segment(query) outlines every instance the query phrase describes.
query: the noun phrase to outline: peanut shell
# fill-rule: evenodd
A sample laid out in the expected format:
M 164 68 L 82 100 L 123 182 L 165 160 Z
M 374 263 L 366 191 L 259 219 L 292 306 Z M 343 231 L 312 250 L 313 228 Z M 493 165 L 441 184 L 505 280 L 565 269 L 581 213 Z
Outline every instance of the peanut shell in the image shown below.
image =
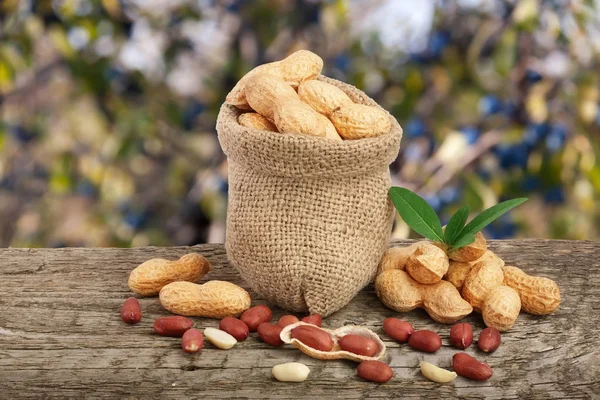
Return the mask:
M 453 323 L 471 313 L 473 309 L 467 301 L 463 300 L 459 292 L 451 283 L 442 280 L 434 284 L 426 285 L 418 283 L 404 271 L 397 269 L 393 269 L 382 272 L 376 279 L 375 286 L 377 295 L 384 305 L 399 312 L 407 312 L 417 308 L 422 308 L 436 321 L 442 323 Z
M 448 257 L 444 251 L 430 242 L 423 241 L 418 243 L 415 249 L 408 258 L 406 264 L 406 270 L 417 282 L 425 284 L 432 284 L 440 281 L 448 269 L 449 265 Z
M 486 326 L 495 328 L 501 332 L 509 330 L 514 324 L 519 314 L 521 307 L 521 302 L 518 293 L 513 289 L 507 286 L 501 285 L 491 289 L 487 295 L 482 305 L 481 312 Z
M 322 116 L 315 111 L 309 106 L 298 99 L 290 99 L 286 101 L 281 101 L 276 105 L 274 122 L 279 131 L 283 133 L 295 133 L 304 134 L 312 136 L 326 137 L 326 126 L 323 121 Z
M 246 97 L 246 86 L 249 79 L 256 74 L 265 73 L 275 76 L 283 80 L 295 89 L 303 82 L 314 78 L 320 74 L 323 67 L 323 60 L 317 55 L 307 50 L 298 50 L 282 60 L 258 66 L 242 77 L 231 91 L 226 98 L 226 102 L 241 109 L 248 109 L 248 103 Z
M 377 360 L 383 357 L 386 351 L 386 346 L 376 333 L 365 327 L 351 325 L 342 327 L 335 330 L 331 330 L 323 328 L 320 329 L 330 334 L 333 341 L 333 347 L 331 351 L 321 351 L 314 349 L 291 337 L 291 331 L 298 326 L 304 325 L 315 326 L 301 321 L 294 324 L 286 326 L 281 332 L 280 336 L 281 340 L 285 343 L 291 344 L 307 355 L 314 358 L 325 360 L 346 359 L 358 362 L 369 360 Z M 373 340 L 377 343 L 378 349 L 377 353 L 372 357 L 365 356 L 342 350 L 339 345 L 339 339 L 349 334 L 355 334 L 364 336 Z
M 371 106 L 360 104 L 349 104 L 338 108 L 331 113 L 330 118 L 340 136 L 346 140 L 351 140 L 376 137 L 387 133 L 391 128 L 391 120 L 389 115 L 381 109 Z
M 253 113 L 245 113 L 241 114 L 238 118 L 238 123 L 243 126 L 255 129 L 276 132 L 278 132 L 276 126 L 265 117 L 260 114 L 252 112 Z
M 547 278 L 531 276 L 516 267 L 510 266 L 503 267 L 504 277 L 504 284 L 516 290 L 520 297 L 522 310 L 528 313 L 538 315 L 545 315 L 554 312 L 560 304 L 561 300 L 559 287 L 555 282 Z
M 145 296 L 150 296 L 157 295 L 163 287 L 170 283 L 177 281 L 182 281 L 197 282 L 207 273 L 212 269 L 210 262 L 204 257 L 196 253 L 191 253 L 183 256 L 179 259 L 175 261 L 171 261 L 159 258 L 151 259 L 141 264 L 132 271 L 129 276 L 128 283 L 130 289 L 139 294 Z
M 404 247 L 394 247 L 390 248 L 385 252 L 383 257 L 378 267 L 377 275 L 378 275 L 387 270 L 392 269 L 399 269 L 404 270 L 408 259 L 417 247 L 417 243 Z
M 159 298 L 162 306 L 169 311 L 175 314 L 190 316 L 196 316 L 220 319 L 229 316 L 237 316 L 250 307 L 251 301 L 249 294 L 242 288 L 232 283 L 224 281 L 212 280 L 201 285 L 183 281 L 170 283 L 163 288 L 160 292 Z
M 246 95 L 248 103 L 255 111 L 263 116 L 270 121 L 274 121 L 274 115 L 277 105 L 283 103 L 287 103 L 288 99 L 292 99 L 300 102 L 298 95 L 290 85 L 276 76 L 265 74 L 256 74 L 247 80 Z
M 332 114 L 335 109 L 353 103 L 346 93 L 337 87 L 326 82 L 315 80 L 310 80 L 302 83 L 298 88 L 298 94 L 301 100 L 309 105 L 318 112 L 328 117 Z
M 448 257 L 452 260 L 462 262 L 471 262 L 476 260 L 483 256 L 487 249 L 487 243 L 485 238 L 481 231 L 475 234 L 475 241 L 469 245 L 448 253 Z
M 462 290 L 463 298 L 471 304 L 475 310 L 479 311 L 486 296 L 491 289 L 502 284 L 504 277 L 502 269 L 498 264 L 482 261 L 475 264 L 471 269 L 465 279 Z

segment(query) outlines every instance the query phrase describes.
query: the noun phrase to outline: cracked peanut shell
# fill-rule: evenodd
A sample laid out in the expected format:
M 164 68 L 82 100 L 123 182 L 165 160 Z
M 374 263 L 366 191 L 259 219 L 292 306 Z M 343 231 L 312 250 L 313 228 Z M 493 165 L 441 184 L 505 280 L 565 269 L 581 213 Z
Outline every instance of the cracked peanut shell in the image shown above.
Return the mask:
M 286 326 L 280 333 L 280 338 L 284 343 L 291 344 L 307 355 L 314 358 L 325 360 L 347 359 L 357 362 L 372 360 L 379 360 L 386 354 L 386 346 L 376 333 L 365 327 L 350 325 L 333 330 L 322 328 L 319 329 L 329 334 L 333 342 L 333 348 L 329 351 L 321 351 L 310 347 L 298 340 L 292 337 L 291 331 L 298 326 L 306 325 L 314 327 L 315 325 L 305 323 L 300 321 L 294 324 Z M 350 334 L 360 335 L 373 340 L 377 343 L 377 352 L 374 356 L 370 357 L 349 352 L 341 349 L 339 345 L 339 340 L 343 337 Z

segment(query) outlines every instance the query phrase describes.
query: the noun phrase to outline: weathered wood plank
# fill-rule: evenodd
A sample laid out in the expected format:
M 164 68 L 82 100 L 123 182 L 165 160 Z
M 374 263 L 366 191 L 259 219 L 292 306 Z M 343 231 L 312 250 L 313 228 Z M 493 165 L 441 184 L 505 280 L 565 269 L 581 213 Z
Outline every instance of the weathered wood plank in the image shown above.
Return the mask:
M 560 309 L 553 316 L 539 317 L 522 314 L 514 328 L 503 336 L 503 345 L 493 354 L 485 355 L 472 348 L 467 351 L 494 367 L 494 376 L 488 382 L 478 383 L 459 378 L 449 385 L 437 385 L 423 379 L 418 370 L 419 360 L 427 360 L 448 368 L 455 350 L 447 345 L 449 327 L 433 322 L 422 310 L 401 315 L 420 329 L 431 329 L 440 333 L 445 346 L 434 355 L 419 353 L 389 340 L 380 328 L 383 318 L 399 314 L 384 308 L 376 297 L 372 286 L 366 288 L 345 308 L 324 321 L 324 325 L 333 328 L 348 324 L 367 325 L 382 335 L 389 349 L 387 359 L 395 372 L 395 378 L 383 386 L 364 382 L 355 376 L 355 364 L 347 361 L 324 362 L 312 359 L 291 348 L 270 349 L 253 336 L 230 351 L 217 350 L 208 343 L 201 354 L 189 355 L 179 350 L 179 340 L 154 336 L 151 328 L 154 318 L 166 314 L 155 297 L 141 299 L 145 317 L 138 326 L 127 326 L 120 321 L 119 310 L 123 300 L 131 295 L 126 283 L 129 272 L 138 264 L 152 257 L 176 258 L 190 251 L 198 251 L 208 257 L 216 268 L 205 279 L 225 279 L 247 287 L 235 271 L 228 266 L 223 245 L 203 245 L 192 248 L 80 249 L 0 249 L 0 398 L 198 398 L 348 398 L 505 398 L 597 398 L 600 393 L 600 341 L 596 322 L 600 314 L 600 242 L 526 240 L 490 242 L 491 247 L 508 262 L 531 272 L 558 280 L 563 299 Z M 285 384 L 273 381 L 270 370 L 277 363 L 300 360 L 311 368 L 309 380 L 300 384 Z M 218 320 L 195 318 L 196 327 L 218 326 Z M 478 314 L 466 318 L 478 331 L 484 326 Z M 263 302 L 250 290 L 254 303 Z M 275 307 L 275 317 L 285 313 Z

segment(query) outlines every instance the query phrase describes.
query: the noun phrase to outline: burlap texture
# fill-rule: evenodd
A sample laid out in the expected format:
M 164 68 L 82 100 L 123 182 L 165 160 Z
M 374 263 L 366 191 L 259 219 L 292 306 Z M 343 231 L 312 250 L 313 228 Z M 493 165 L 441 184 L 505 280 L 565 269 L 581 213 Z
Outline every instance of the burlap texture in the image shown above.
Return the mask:
M 373 278 L 390 238 L 394 209 L 388 198 L 390 183 L 389 165 L 397 156 L 403 130 L 392 116 L 392 128 L 390 132 L 377 138 L 338 142 L 302 135 L 273 133 L 240 126 L 237 122 L 238 109 L 225 103 L 221 108 L 217 122 L 218 137 L 223 150 L 228 157 L 229 185 L 226 236 L 226 250 L 231 263 L 254 290 L 270 302 L 290 311 L 316 313 L 326 316 L 346 305 Z M 321 76 L 317 78 L 342 88 L 356 103 L 379 106 L 360 90 L 336 80 Z

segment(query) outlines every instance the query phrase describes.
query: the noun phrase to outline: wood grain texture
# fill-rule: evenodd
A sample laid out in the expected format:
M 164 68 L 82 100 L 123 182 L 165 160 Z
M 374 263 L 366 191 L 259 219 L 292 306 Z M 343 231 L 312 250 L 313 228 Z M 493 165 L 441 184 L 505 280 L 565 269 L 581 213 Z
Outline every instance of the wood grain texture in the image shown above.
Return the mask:
M 124 299 L 132 295 L 127 286 L 128 273 L 138 264 L 152 257 L 175 259 L 188 252 L 197 251 L 209 258 L 216 268 L 203 279 L 228 280 L 247 288 L 235 271 L 228 266 L 223 245 L 204 245 L 192 247 L 115 249 L 0 249 L 0 398 L 162 398 L 166 399 L 211 398 L 324 398 L 362 399 L 371 398 L 534 398 L 587 399 L 600 397 L 600 345 L 598 322 L 600 315 L 600 242 L 526 240 L 522 241 L 491 241 L 489 246 L 511 265 L 515 265 L 527 272 L 555 279 L 560 286 L 563 302 L 555 314 L 544 317 L 521 314 L 514 328 L 502 336 L 503 343 L 495 353 L 489 355 L 479 352 L 474 344 L 466 351 L 493 366 L 494 374 L 489 381 L 481 383 L 458 378 L 453 383 L 441 385 L 425 380 L 417 369 L 421 359 L 451 369 L 451 357 L 457 350 L 448 346 L 449 327 L 434 322 L 421 310 L 400 314 L 384 307 L 376 297 L 371 284 L 346 307 L 325 320 L 323 326 L 333 328 L 353 324 L 369 326 L 382 337 L 388 347 L 387 359 L 396 374 L 391 381 L 382 385 L 365 382 L 356 377 L 355 363 L 347 361 L 322 361 L 309 358 L 294 348 L 269 348 L 257 339 L 256 334 L 230 350 L 219 350 L 208 344 L 199 354 L 191 355 L 181 352 L 179 339 L 159 337 L 152 333 L 153 319 L 168 314 L 155 298 L 140 298 L 144 314 L 141 324 L 129 327 L 120 320 L 119 311 Z M 382 320 L 390 315 L 406 319 L 418 329 L 431 329 L 441 334 L 444 345 L 435 355 L 420 353 L 392 341 L 382 331 Z M 271 376 L 271 367 L 289 361 L 303 362 L 312 369 L 308 380 L 297 384 L 275 382 Z M 483 327 L 481 316 L 474 314 L 463 320 L 473 324 L 475 337 Z M 196 328 L 218 327 L 218 320 L 194 318 Z M 250 290 L 254 305 L 263 302 Z M 274 319 L 285 313 L 274 308 Z

